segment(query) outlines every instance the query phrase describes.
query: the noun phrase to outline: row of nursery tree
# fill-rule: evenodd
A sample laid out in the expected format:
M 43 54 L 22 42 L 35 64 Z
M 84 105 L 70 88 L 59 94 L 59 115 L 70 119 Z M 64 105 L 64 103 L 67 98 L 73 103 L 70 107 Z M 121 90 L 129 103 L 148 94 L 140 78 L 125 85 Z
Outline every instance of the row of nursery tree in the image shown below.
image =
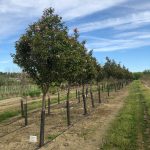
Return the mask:
M 20 66 L 23 70 L 25 72 L 34 80 L 36 84 L 40 87 L 43 94 L 42 103 L 41 119 L 40 136 L 40 146 L 43 146 L 44 142 L 44 135 L 45 113 L 45 104 L 46 96 L 52 83 L 60 84 L 67 81 L 68 88 L 67 105 L 69 105 L 69 97 L 70 85 L 74 84 L 82 86 L 82 90 L 83 104 L 86 101 L 85 96 L 85 85 L 90 83 L 95 80 L 97 84 L 104 79 L 118 81 L 123 81 L 125 82 L 132 79 L 132 73 L 128 69 L 112 60 L 107 57 L 106 62 L 103 66 L 99 64 L 95 57 L 92 56 L 92 51 L 88 51 L 85 45 L 86 41 L 79 41 L 79 32 L 75 28 L 72 35 L 69 34 L 67 26 L 63 22 L 61 17 L 54 13 L 54 9 L 50 8 L 45 10 L 41 18 L 36 22 L 32 24 L 26 29 L 26 33 L 22 35 L 16 43 L 16 54 L 12 55 L 14 62 Z

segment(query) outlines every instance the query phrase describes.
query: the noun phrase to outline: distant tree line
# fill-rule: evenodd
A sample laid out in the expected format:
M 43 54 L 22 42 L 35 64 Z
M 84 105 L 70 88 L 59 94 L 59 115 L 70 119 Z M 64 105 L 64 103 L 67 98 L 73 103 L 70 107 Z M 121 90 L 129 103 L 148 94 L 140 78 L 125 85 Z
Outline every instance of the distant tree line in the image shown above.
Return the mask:
M 150 70 L 145 70 L 143 73 L 143 74 L 150 75 Z

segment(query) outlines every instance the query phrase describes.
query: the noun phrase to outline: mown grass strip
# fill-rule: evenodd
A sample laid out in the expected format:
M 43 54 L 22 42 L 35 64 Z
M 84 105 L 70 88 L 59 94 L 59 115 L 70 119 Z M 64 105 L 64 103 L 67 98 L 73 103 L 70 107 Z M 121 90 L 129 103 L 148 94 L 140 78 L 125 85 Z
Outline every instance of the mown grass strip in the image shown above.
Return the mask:
M 143 93 L 142 97 L 142 101 L 144 108 L 144 118 L 142 126 L 143 128 L 142 127 L 143 134 L 142 132 L 143 138 L 143 146 L 145 150 L 150 149 L 150 133 L 149 135 L 150 131 L 150 90 L 149 88 L 145 88 L 145 86 L 141 86 L 143 87 L 141 89 Z
M 137 150 L 138 148 L 138 139 L 139 131 L 142 135 L 142 131 L 141 127 L 143 120 L 143 107 L 141 104 L 140 95 L 142 94 L 141 91 L 141 85 L 139 81 L 134 81 L 131 85 L 129 89 L 129 95 L 126 100 L 124 106 L 122 110 L 121 110 L 109 129 L 104 141 L 103 145 L 102 145 L 101 149 L 106 150 Z

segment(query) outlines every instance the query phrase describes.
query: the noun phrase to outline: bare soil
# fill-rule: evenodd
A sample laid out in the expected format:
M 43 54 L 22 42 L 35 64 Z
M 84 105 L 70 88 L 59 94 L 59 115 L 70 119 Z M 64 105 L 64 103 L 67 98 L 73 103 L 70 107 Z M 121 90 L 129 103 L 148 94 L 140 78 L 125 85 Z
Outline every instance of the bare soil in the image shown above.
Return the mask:
M 100 149 L 101 145 L 103 144 L 103 140 L 105 136 L 106 132 L 109 127 L 110 123 L 115 117 L 118 112 L 122 107 L 124 103 L 124 100 L 128 94 L 127 90 L 122 90 L 124 91 L 119 92 L 116 98 L 113 99 L 108 102 L 110 103 L 104 103 L 96 108 L 93 113 L 86 117 L 78 123 L 76 124 L 68 130 L 65 133 L 58 137 L 50 143 L 44 146 L 41 150 L 78 150 L 76 149 L 83 150 L 96 150 Z
M 46 145 L 41 149 L 45 149 L 52 150 L 50 149 L 61 150 L 74 150 L 78 149 L 85 150 L 91 150 L 98 149 L 100 144 L 103 143 L 103 138 L 108 127 L 110 123 L 115 117 L 115 116 L 122 107 L 125 98 L 128 94 L 127 89 L 117 92 L 113 92 L 110 97 L 106 99 L 106 93 L 102 94 L 103 104 L 98 104 L 97 92 L 95 96 L 94 94 L 96 108 L 92 108 L 90 99 L 89 97 L 87 101 L 88 111 L 88 115 L 86 116 L 83 115 L 83 106 L 82 102 L 78 104 L 76 99 L 71 100 L 71 119 L 72 125 L 69 129 L 66 124 L 66 112 L 65 103 L 60 103 L 62 104 L 52 106 L 52 112 L 50 116 L 46 115 L 45 134 L 45 142 L 52 141 Z M 5 150 L 33 150 L 38 147 L 38 143 L 29 143 L 29 136 L 32 135 L 37 136 L 39 141 L 40 114 L 40 112 L 36 112 L 29 115 L 29 125 L 26 127 L 24 127 L 24 119 L 22 118 L 15 122 L 9 124 L 9 122 L 0 124 L 0 149 Z

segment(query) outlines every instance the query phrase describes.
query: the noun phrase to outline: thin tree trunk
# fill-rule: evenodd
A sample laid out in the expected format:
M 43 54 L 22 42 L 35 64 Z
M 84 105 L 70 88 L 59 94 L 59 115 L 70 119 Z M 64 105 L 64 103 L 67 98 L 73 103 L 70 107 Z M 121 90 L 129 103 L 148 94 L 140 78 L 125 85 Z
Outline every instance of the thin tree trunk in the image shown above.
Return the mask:
M 119 90 L 119 82 L 117 82 L 117 90 Z
M 90 92 L 91 98 L 91 102 L 93 109 L 95 107 L 94 102 L 92 89 L 92 85 L 90 85 Z
M 105 91 L 106 88 L 106 83 L 103 83 L 103 87 Z
M 67 125 L 70 126 L 71 125 L 70 116 L 70 107 L 69 100 L 70 90 L 70 86 L 68 86 L 67 99 L 66 103 L 66 107 L 67 111 L 66 109 L 67 113 Z
M 104 90 L 104 86 L 102 82 L 102 93 Z
M 99 103 L 101 103 L 101 94 L 100 83 L 98 86 L 98 93 Z
M 78 99 L 78 88 L 76 88 L 76 99 Z
M 48 95 L 48 115 L 50 115 L 50 111 L 51 105 L 50 107 L 51 103 L 50 95 Z
M 45 99 L 45 110 L 47 105 L 47 104 Z
M 85 92 L 85 88 L 83 84 L 82 94 L 83 100 L 84 113 L 85 116 L 87 113 L 86 101 Z
M 58 104 L 60 104 L 60 96 L 59 87 L 58 90 Z
M 21 114 L 23 118 L 24 116 L 24 106 L 22 98 L 20 102 L 21 102 Z
M 80 90 L 78 90 L 78 103 L 80 103 Z
M 119 91 L 121 88 L 121 82 L 119 82 Z
M 122 81 L 122 88 L 124 88 L 124 83 Z
M 86 88 L 86 100 L 88 97 L 88 85 Z
M 115 92 L 117 92 L 116 83 L 114 83 Z
M 108 84 L 107 83 L 107 87 L 108 97 L 110 96 L 110 88 Z
M 25 126 L 29 125 L 28 124 L 28 120 L 27 109 L 27 104 L 28 103 L 24 104 L 24 114 L 25 122 Z
M 44 134 L 45 120 L 45 103 L 46 93 L 43 93 L 42 104 L 41 117 L 40 131 L 40 140 L 39 147 L 42 147 L 44 144 Z

